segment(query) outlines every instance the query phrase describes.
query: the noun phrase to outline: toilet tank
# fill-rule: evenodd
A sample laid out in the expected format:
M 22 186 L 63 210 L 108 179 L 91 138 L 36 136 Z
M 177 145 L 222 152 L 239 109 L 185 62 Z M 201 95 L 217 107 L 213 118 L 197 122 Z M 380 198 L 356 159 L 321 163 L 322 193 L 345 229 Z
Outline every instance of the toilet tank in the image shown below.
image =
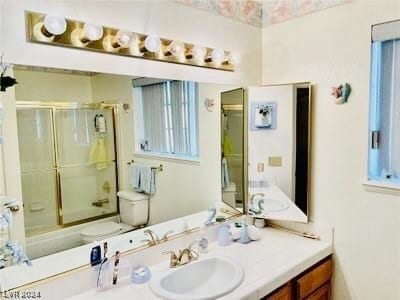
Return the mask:
M 149 196 L 145 194 L 136 192 L 129 190 L 124 190 L 126 191 L 121 191 L 116 194 L 119 198 L 119 205 L 121 221 L 126 224 L 136 227 L 141 225 L 145 225 L 147 221 L 148 215 Z

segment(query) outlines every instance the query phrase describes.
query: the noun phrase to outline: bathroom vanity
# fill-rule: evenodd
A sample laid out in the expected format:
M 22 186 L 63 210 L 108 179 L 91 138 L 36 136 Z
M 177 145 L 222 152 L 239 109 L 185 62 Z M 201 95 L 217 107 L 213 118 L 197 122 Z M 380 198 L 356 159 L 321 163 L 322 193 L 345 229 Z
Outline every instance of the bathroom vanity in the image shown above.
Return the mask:
M 298 276 L 288 282 L 263 298 L 263 300 L 300 300 L 304 299 L 309 300 L 329 300 L 330 298 L 331 285 L 332 267 L 332 258 L 329 256 L 305 271 Z
M 272 228 L 265 228 L 260 230 L 261 239 L 247 244 L 234 243 L 227 247 L 219 246 L 216 240 L 218 224 L 207 228 L 210 243 L 208 253 L 201 253 L 198 261 L 221 257 L 228 259 L 243 267 L 244 277 L 239 286 L 231 292 L 217 299 L 247 299 L 251 300 L 262 299 L 329 299 L 329 288 L 331 273 L 331 256 L 333 249 L 329 235 L 321 240 L 314 240 L 302 237 Z M 149 283 L 141 284 L 132 284 L 129 274 L 124 274 L 121 268 L 117 286 L 109 285 L 106 289 L 97 290 L 95 280 L 96 270 L 88 266 L 84 269 L 69 272 L 46 281 L 33 285 L 22 287 L 27 290 L 40 290 L 44 299 L 56 300 L 63 299 L 77 300 L 106 299 L 161 299 L 151 291 Z M 181 249 L 188 246 L 192 241 L 198 238 L 199 232 L 193 232 L 139 252 L 124 254 L 121 259 L 121 263 L 126 262 L 148 266 L 153 278 L 170 271 L 169 257 L 161 253 L 165 251 Z

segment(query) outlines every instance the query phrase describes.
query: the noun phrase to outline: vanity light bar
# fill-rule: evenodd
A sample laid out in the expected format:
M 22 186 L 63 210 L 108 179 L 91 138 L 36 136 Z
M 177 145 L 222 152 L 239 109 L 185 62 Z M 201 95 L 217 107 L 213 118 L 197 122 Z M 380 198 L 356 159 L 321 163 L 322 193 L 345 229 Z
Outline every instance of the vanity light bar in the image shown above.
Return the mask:
M 114 28 L 64 18 L 64 17 L 53 16 L 35 12 L 25 12 L 25 16 L 27 29 L 27 41 L 35 43 L 79 49 L 130 57 L 147 59 L 165 62 L 195 66 L 215 69 L 227 71 L 234 71 L 235 65 L 239 64 L 238 55 L 225 50 L 199 46 L 194 44 L 162 38 L 156 36 L 122 30 Z

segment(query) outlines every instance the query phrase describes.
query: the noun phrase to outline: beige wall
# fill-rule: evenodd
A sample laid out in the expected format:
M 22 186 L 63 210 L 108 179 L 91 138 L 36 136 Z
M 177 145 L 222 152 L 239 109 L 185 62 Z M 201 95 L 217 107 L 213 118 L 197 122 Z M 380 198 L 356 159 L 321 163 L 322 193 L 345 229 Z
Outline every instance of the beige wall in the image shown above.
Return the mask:
M 353 3 L 333 8 L 269 27 L 263 28 L 263 84 L 305 81 L 311 81 L 314 85 L 313 109 L 311 218 L 317 223 L 334 227 L 335 267 L 333 296 L 339 300 L 351 299 L 362 300 L 389 299 L 400 299 L 400 234 L 400 202 L 399 197 L 364 191 L 361 181 L 367 177 L 368 115 L 370 57 L 370 32 L 372 24 L 400 18 L 400 1 L 354 1 Z M 330 95 L 331 87 L 348 81 L 354 88 L 347 105 L 337 106 Z
M 85 75 L 58 73 L 27 70 L 15 70 L 14 73 L 18 81 L 18 84 L 15 88 L 15 92 L 16 100 L 21 101 L 44 101 L 67 102 L 74 102 L 87 103 L 91 102 L 92 97 L 91 82 L 91 76 Z

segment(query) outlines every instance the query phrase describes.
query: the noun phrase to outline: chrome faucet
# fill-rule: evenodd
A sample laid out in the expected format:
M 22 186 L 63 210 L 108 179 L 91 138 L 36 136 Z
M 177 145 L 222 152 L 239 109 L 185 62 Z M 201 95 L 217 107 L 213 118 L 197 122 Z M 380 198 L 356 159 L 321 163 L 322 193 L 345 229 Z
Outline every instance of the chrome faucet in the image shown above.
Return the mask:
M 165 233 L 164 234 L 161 239 L 158 236 L 155 232 L 149 229 L 148 229 L 144 231 L 144 234 L 148 235 L 148 238 L 144 240 L 143 241 L 143 242 L 147 242 L 149 246 L 153 246 L 158 244 L 162 242 L 168 241 L 168 236 L 174 232 L 173 230 L 170 230 Z
M 178 255 L 173 251 L 166 251 L 161 253 L 164 254 L 169 254 L 170 256 L 170 268 L 173 268 L 187 264 L 194 260 L 196 260 L 199 258 L 199 254 L 194 250 L 193 251 L 192 246 L 198 241 L 194 241 L 188 248 L 181 249 L 183 250 L 178 250 Z
M 253 206 L 254 200 L 254 199 L 256 196 L 260 196 L 265 197 L 265 194 L 263 193 L 256 193 L 252 195 L 251 194 L 250 202 Z
M 145 234 L 149 236 L 149 238 L 143 241 L 147 241 L 149 246 L 153 246 L 159 243 L 160 241 L 160 240 L 157 234 L 153 231 L 149 229 L 148 229 L 144 231 L 144 235 Z

